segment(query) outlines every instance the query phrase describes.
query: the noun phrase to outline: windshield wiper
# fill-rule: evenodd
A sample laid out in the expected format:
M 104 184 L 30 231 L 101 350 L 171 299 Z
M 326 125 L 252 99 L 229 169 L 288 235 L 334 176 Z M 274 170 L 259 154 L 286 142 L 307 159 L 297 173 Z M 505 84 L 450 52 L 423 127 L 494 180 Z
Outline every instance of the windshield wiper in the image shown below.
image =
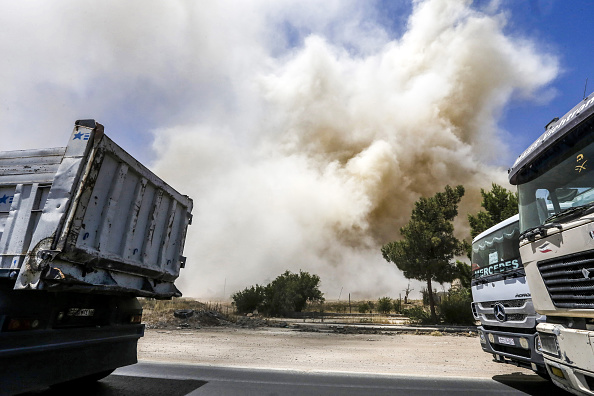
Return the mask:
M 551 228 L 556 228 L 560 230 L 562 229 L 562 225 L 559 223 L 547 223 L 549 224 L 540 225 L 535 227 L 529 228 L 523 232 L 519 236 L 520 241 L 525 238 L 532 242 L 535 240 L 536 236 L 547 236 L 547 230 Z
M 557 220 L 560 218 L 565 217 L 572 214 L 577 215 L 590 209 L 594 207 L 594 202 L 590 202 L 590 203 L 575 207 L 570 207 L 563 210 L 557 213 L 552 215 L 545 220 L 545 224 L 553 220 Z
M 553 220 L 557 220 L 569 216 L 577 216 L 581 214 L 588 214 L 594 212 L 594 202 L 590 202 L 590 203 L 575 207 L 570 207 L 552 215 L 544 221 L 545 224 L 529 228 L 519 235 L 520 240 L 526 238 L 530 241 L 534 241 L 537 236 L 547 236 L 547 230 L 551 228 L 556 228 L 560 230 L 563 228 L 561 224 L 557 222 L 552 222 Z

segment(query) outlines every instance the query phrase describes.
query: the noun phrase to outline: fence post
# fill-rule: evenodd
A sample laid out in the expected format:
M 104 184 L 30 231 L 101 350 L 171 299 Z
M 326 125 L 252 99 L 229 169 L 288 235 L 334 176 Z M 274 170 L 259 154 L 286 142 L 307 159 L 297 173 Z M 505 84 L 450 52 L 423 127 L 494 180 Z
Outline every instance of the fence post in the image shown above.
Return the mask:
M 349 314 L 352 314 L 351 301 L 351 296 L 349 292 Z

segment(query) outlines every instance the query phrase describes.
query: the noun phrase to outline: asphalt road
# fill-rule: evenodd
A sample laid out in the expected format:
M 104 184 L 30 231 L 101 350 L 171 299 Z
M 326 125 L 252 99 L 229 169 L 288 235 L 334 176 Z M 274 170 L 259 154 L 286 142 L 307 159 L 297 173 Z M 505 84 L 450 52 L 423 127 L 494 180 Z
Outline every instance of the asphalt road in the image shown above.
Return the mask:
M 39 396 L 53 396 L 69 394 L 82 394 L 90 396 L 185 396 L 216 396 L 256 395 L 277 396 L 284 395 L 307 396 L 322 395 L 327 396 L 382 395 L 424 395 L 532 395 L 536 396 L 553 395 L 570 395 L 535 375 L 516 374 L 496 376 L 491 379 L 447 378 L 416 376 L 376 375 L 345 373 L 307 373 L 294 371 L 246 369 L 143 362 L 138 364 L 119 369 L 108 377 L 83 389 L 71 389 L 60 387 L 32 394 Z

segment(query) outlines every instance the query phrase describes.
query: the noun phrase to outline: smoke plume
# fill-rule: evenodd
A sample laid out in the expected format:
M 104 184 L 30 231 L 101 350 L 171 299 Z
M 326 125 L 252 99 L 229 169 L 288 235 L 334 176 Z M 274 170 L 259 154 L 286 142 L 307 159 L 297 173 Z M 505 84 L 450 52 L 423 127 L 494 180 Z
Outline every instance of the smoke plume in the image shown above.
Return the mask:
M 457 224 L 458 237 L 467 236 L 465 212 L 479 210 L 479 190 L 496 182 L 507 186 L 504 166 L 512 162 L 497 120 L 511 99 L 530 101 L 543 94 L 558 72 L 557 60 L 540 49 L 535 41 L 510 34 L 505 25 L 507 15 L 493 2 L 483 9 L 466 0 L 417 0 L 397 2 L 342 0 L 257 0 L 251 1 L 119 0 L 0 1 L 0 90 L 2 150 L 64 145 L 75 119 L 94 118 L 105 125 L 107 134 L 181 192 L 195 199 L 194 219 L 186 243 L 187 266 L 177 284 L 187 297 L 222 298 L 251 285 L 267 283 L 288 269 L 294 272 L 303 270 L 320 275 L 326 298 L 374 298 L 385 295 L 396 297 L 408 284 L 396 267 L 382 260 L 380 246 L 399 237 L 398 229 L 407 222 L 416 199 L 442 190 L 447 184 L 467 187 Z M 422 285 L 412 282 L 416 294 Z
M 182 284 L 185 293 L 218 296 L 257 283 L 266 283 L 287 269 L 296 271 L 303 269 L 320 275 L 328 298 L 338 298 L 342 289 L 359 298 L 386 295 L 396 297 L 407 285 L 397 268 L 384 262 L 378 247 L 399 237 L 398 229 L 408 221 L 413 205 L 419 197 L 432 195 L 447 185 L 465 185 L 467 193 L 459 223 L 464 238 L 465 212 L 478 210 L 480 187 L 489 188 L 492 181 L 507 186 L 504 170 L 492 164 L 508 153 L 496 125 L 500 111 L 513 94 L 529 98 L 556 75 L 556 60 L 536 52 L 531 43 L 504 35 L 504 15 L 487 15 L 470 9 L 467 2 L 434 0 L 415 3 L 403 37 L 385 41 L 369 54 L 331 43 L 322 35 L 310 34 L 299 47 L 285 57 L 267 60 L 272 64 L 254 79 L 258 118 L 248 127 L 250 137 L 236 136 L 225 123 L 197 129 L 195 125 L 159 131 L 156 147 L 160 147 L 157 170 L 181 181 L 196 201 L 196 221 L 190 232 L 187 247 L 188 255 L 193 259 Z

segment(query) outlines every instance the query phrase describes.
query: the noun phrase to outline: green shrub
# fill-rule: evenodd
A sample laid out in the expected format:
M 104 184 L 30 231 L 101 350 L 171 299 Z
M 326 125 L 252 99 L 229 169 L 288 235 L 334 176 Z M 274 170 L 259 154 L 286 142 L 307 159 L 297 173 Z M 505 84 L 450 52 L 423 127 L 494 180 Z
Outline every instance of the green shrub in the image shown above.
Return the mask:
M 470 290 L 465 288 L 458 289 L 451 289 L 448 293 L 442 300 L 439 307 L 443 322 L 447 324 L 469 325 L 473 325 L 475 322 L 471 309 L 472 298 Z
M 366 313 L 370 311 L 370 307 L 368 303 L 367 302 L 363 302 L 358 305 L 358 312 L 361 313 Z
M 402 301 L 399 299 L 397 299 L 393 301 L 393 310 L 397 313 L 402 313 Z
M 377 304 L 377 311 L 384 314 L 389 314 L 393 307 L 392 300 L 392 299 L 388 297 L 382 297 L 378 299 Z
M 286 315 L 292 312 L 301 312 L 306 307 L 308 303 L 320 303 L 324 302 L 323 294 L 319 289 L 320 278 L 316 275 L 312 275 L 301 270 L 297 275 L 287 271 L 265 286 L 256 285 L 239 292 L 234 293 L 232 296 L 237 312 L 242 313 L 249 313 L 256 309 L 270 315 Z
M 287 271 L 279 276 L 265 287 L 265 300 L 263 306 L 264 311 L 270 315 L 286 315 L 292 312 L 301 312 L 306 306 L 308 302 L 324 302 L 323 293 L 319 289 L 320 278 L 316 275 L 312 275 L 301 270 L 299 274 L 294 274 L 289 271 Z
M 263 286 L 255 285 L 238 292 L 234 293 L 231 297 L 232 297 L 235 308 L 238 313 L 250 313 L 255 310 L 260 309 L 263 305 L 265 297 L 265 289 Z
M 410 319 L 411 324 L 431 324 L 432 322 L 431 313 L 421 306 L 414 306 L 408 309 L 404 309 L 403 314 Z

